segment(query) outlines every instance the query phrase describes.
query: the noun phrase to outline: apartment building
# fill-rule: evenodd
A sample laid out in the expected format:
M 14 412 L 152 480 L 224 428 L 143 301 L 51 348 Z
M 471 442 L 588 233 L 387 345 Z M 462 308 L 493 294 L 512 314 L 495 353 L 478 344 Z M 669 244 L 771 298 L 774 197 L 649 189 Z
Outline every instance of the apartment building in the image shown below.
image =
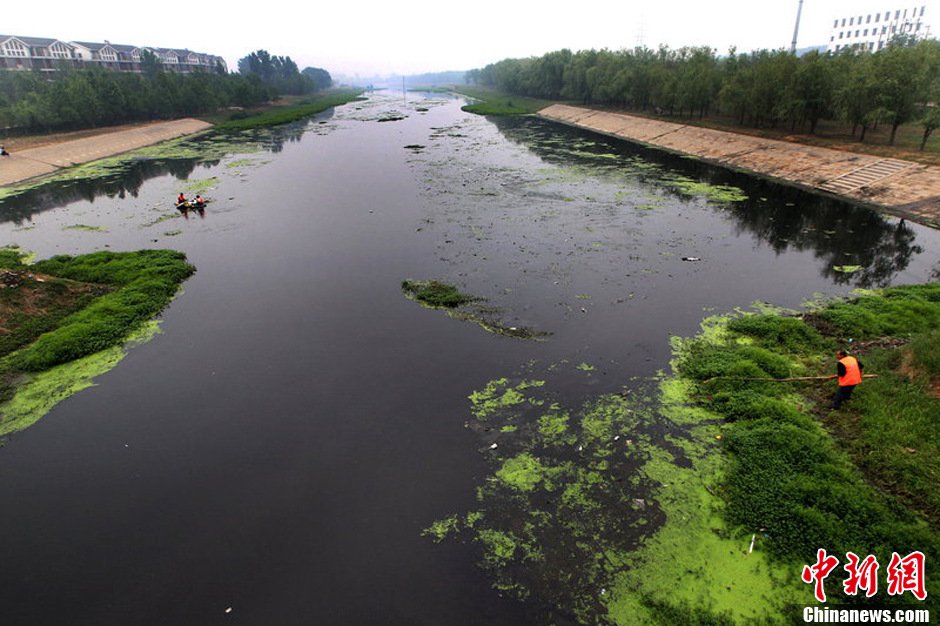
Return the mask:
M 179 49 L 144 47 L 106 42 L 84 42 L 35 37 L 0 35 L 0 69 L 13 70 L 31 70 L 43 72 L 52 72 L 64 67 L 88 68 L 99 67 L 116 71 L 142 72 L 141 56 L 145 50 L 155 54 L 166 70 L 183 73 L 215 71 L 220 65 L 223 71 L 227 71 L 225 60 L 218 56 Z
M 936 26 L 937 12 L 933 0 L 922 0 L 916 4 L 901 6 L 860 1 L 851 13 L 833 18 L 827 50 L 837 52 L 846 48 L 853 48 L 874 51 L 882 49 L 896 36 L 904 35 L 922 39 L 937 36 Z

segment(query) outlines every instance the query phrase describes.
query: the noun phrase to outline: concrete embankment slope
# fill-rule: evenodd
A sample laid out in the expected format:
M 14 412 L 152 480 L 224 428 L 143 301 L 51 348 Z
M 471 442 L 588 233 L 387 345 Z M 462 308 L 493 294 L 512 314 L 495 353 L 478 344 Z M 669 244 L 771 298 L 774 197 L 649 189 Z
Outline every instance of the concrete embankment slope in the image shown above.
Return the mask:
M 940 168 L 911 162 L 768 139 L 568 105 L 556 104 L 541 110 L 538 115 L 547 119 L 679 153 L 692 155 L 720 165 L 781 180 L 790 183 L 844 197 L 850 200 L 878 206 L 892 213 L 928 223 L 940 224 Z
M 55 172 L 60 169 L 112 156 L 181 136 L 201 131 L 211 127 L 209 123 L 189 118 L 145 125 L 140 127 L 93 136 L 15 152 L 7 157 L 0 157 L 0 186 L 8 185 Z

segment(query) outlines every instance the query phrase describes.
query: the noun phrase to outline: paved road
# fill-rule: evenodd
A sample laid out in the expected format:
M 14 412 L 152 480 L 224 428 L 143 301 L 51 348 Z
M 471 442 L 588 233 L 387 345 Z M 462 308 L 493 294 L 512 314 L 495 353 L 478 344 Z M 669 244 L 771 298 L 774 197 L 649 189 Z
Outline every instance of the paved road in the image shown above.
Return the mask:
M 160 122 L 140 127 L 13 152 L 9 157 L 0 157 L 0 186 L 6 186 L 51 173 L 63 168 L 89 162 L 122 153 L 184 135 L 191 134 L 211 127 L 211 124 L 195 119 L 182 119 L 165 122 Z
M 766 176 L 877 206 L 892 213 L 936 226 L 940 225 L 940 168 L 912 162 L 762 138 L 579 107 L 556 104 L 543 109 L 539 115 L 548 119 L 684 154 L 693 155 L 717 164 Z

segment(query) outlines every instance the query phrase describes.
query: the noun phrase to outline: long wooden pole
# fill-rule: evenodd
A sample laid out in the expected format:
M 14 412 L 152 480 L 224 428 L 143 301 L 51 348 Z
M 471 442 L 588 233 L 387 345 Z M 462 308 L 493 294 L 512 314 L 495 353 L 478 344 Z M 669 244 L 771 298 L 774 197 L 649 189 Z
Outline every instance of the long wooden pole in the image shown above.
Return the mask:
M 796 381 L 819 380 L 830 380 L 838 377 L 830 374 L 829 376 L 819 376 L 797 377 L 783 378 L 761 377 L 747 377 L 725 376 L 718 376 L 702 381 L 706 384 L 719 379 L 747 380 L 758 381 L 787 382 Z M 877 377 L 877 374 L 865 374 L 862 378 L 870 378 Z

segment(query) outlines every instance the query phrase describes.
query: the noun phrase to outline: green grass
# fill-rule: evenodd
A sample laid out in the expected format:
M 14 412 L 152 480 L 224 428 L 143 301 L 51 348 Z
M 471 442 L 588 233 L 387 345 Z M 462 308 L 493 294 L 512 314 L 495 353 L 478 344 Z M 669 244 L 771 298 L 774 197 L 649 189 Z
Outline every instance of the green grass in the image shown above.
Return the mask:
M 296 121 L 319 113 L 336 106 L 360 99 L 362 90 L 336 90 L 304 100 L 293 106 L 276 108 L 256 113 L 243 114 L 237 118 L 218 123 L 214 128 L 220 130 L 240 130 L 276 126 Z
M 878 373 L 878 378 L 869 379 L 860 385 L 845 409 L 828 416 L 827 423 L 845 444 L 852 458 L 871 482 L 887 492 L 897 495 L 906 505 L 922 514 L 936 527 L 940 527 L 940 415 L 937 396 L 938 374 L 937 352 L 940 348 L 940 333 L 932 331 L 918 336 L 905 348 L 876 350 L 862 358 L 867 371 Z
M 165 307 L 175 295 L 181 283 L 195 271 L 182 253 L 166 250 L 144 250 L 124 253 L 100 252 L 79 256 L 57 256 L 25 267 L 9 253 L 0 254 L 0 263 L 22 275 L 23 281 L 19 287 L 3 289 L 0 299 L 6 307 L 6 327 L 9 332 L 0 346 L 0 398 L 7 400 L 11 398 L 17 384 L 30 375 L 82 359 L 119 345 Z M 0 429 L 8 433 L 8 425 L 0 422 Z M 41 281 L 29 277 L 36 275 L 48 276 Z
M 926 393 L 932 376 L 940 369 L 940 361 L 935 357 L 940 341 L 940 284 L 897 288 L 864 295 L 855 300 L 835 303 L 808 318 L 832 335 L 827 337 L 800 319 L 775 315 L 744 316 L 729 322 L 724 336 L 688 341 L 677 364 L 679 374 L 695 382 L 694 402 L 727 419 L 721 431 L 728 463 L 722 490 L 727 504 L 725 516 L 732 526 L 750 530 L 766 529 L 768 551 L 779 562 L 810 562 L 819 546 L 843 556 L 847 551 L 887 559 L 893 550 L 903 554 L 918 549 L 935 558 L 940 555 L 940 538 L 935 529 L 940 517 L 940 405 Z M 860 355 L 868 373 L 877 372 L 881 377 L 864 382 L 840 412 L 828 411 L 834 382 L 785 383 L 743 379 L 834 373 L 833 350 L 849 338 L 878 338 L 884 344 L 884 337 L 914 337 L 909 349 L 886 348 Z M 924 374 L 915 380 L 901 372 L 917 363 Z M 836 433 L 834 438 L 817 418 L 818 413 Z M 928 572 L 929 580 L 936 583 L 940 578 Z
M 462 85 L 455 87 L 455 91 L 461 94 L 480 101 L 481 102 L 461 107 L 464 111 L 481 115 L 519 115 L 532 114 L 550 105 L 552 101 L 505 94 L 484 87 Z

